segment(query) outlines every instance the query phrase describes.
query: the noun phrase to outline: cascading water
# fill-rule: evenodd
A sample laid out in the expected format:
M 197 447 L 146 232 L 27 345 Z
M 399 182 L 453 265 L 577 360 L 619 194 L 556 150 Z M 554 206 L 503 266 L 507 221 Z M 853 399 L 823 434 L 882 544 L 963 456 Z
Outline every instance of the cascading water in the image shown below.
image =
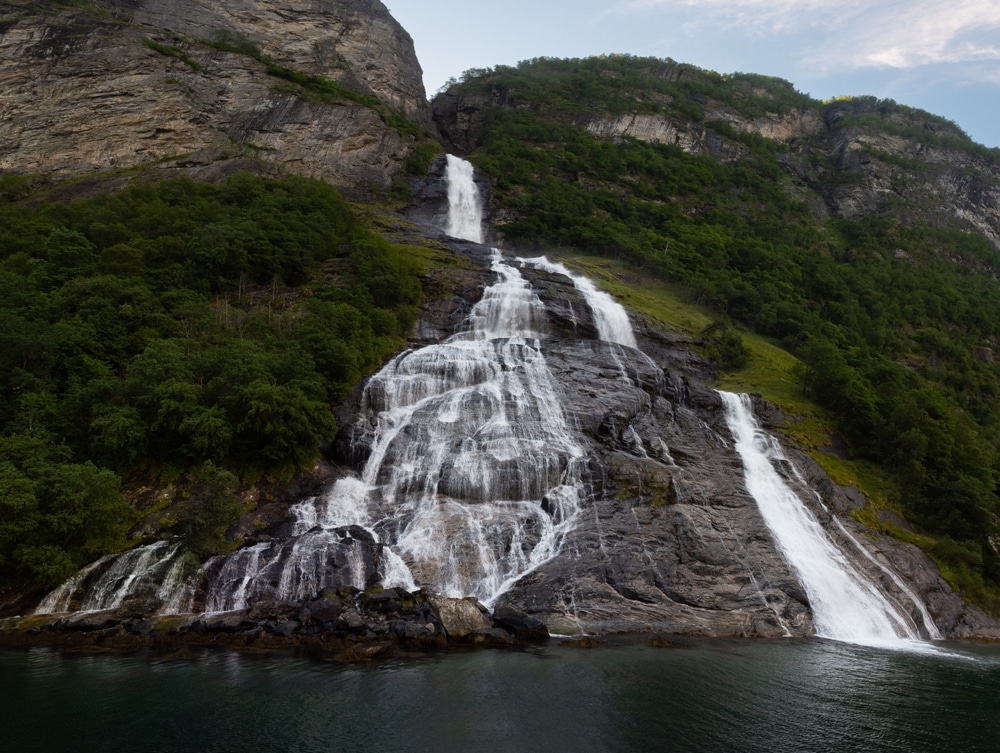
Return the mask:
M 364 588 L 377 566 L 361 560 L 362 547 L 345 549 L 345 543 L 366 537 L 379 547 L 378 577 L 382 585 L 413 589 L 421 584 L 450 597 L 473 595 L 488 604 L 516 580 L 554 556 L 580 508 L 582 451 L 570 434 L 539 343 L 545 328 L 544 308 L 521 274 L 495 254 L 492 267 L 499 277 L 469 314 L 470 329 L 441 343 L 401 354 L 373 376 L 366 388 L 366 400 L 378 419 L 370 456 L 359 478 L 341 478 L 324 497 L 296 504 L 293 538 L 280 544 L 262 543 L 207 564 L 210 574 L 205 611 L 243 609 L 256 597 L 266 595 L 281 601 L 298 601 L 340 584 Z
M 545 256 L 534 258 L 519 258 L 518 261 L 552 273 L 563 275 L 571 279 L 577 289 L 584 297 L 592 312 L 600 339 L 605 341 L 618 343 L 633 348 L 637 348 L 637 343 L 629 318 L 623 307 L 619 304 L 607 293 L 598 289 L 590 279 L 573 273 L 563 264 L 549 261 Z
M 168 587 L 179 545 L 161 541 L 150 545 L 136 548 L 117 556 L 107 556 L 89 566 L 47 596 L 35 611 L 40 614 L 69 611 L 73 598 L 81 596 L 78 611 L 97 611 L 119 608 L 128 597 L 144 593 L 162 598 L 169 598 Z M 92 575 L 94 582 L 87 583 Z
M 916 641 L 924 637 L 939 638 L 940 634 L 926 615 L 922 628 L 926 635 L 921 636 L 919 627 L 889 600 L 879 587 L 857 569 L 826 533 L 818 520 L 776 470 L 775 463 L 788 463 L 778 443 L 758 427 L 747 396 L 720 391 L 725 406 L 727 422 L 743 462 L 746 484 L 781 552 L 796 572 L 809 599 L 817 634 L 831 639 L 868 646 L 897 647 L 904 641 Z
M 290 538 L 264 542 L 206 562 L 198 597 L 195 583 L 179 585 L 163 597 L 165 612 L 192 612 L 199 602 L 207 613 L 245 609 L 260 598 L 292 603 L 313 598 L 327 588 L 400 585 L 410 591 L 422 585 L 449 596 L 473 595 L 489 604 L 519 578 L 555 556 L 580 510 L 584 454 L 568 427 L 540 345 L 547 327 L 544 306 L 519 272 L 494 251 L 492 269 L 498 278 L 471 311 L 466 330 L 443 342 L 397 356 L 369 381 L 364 394 L 377 422 L 368 460 L 360 476 L 340 479 L 326 495 L 295 504 Z M 476 239 L 481 218 L 470 165 L 449 158 L 449 180 L 456 184 L 449 225 L 455 235 Z M 155 554 L 162 579 L 179 584 L 180 564 L 169 561 L 175 552 L 157 544 L 127 553 L 101 567 L 143 570 Z M 66 607 L 83 582 L 82 574 L 48 599 L 50 612 Z M 108 608 L 121 600 L 86 601 L 87 608 Z
M 392 535 L 396 549 L 422 583 L 432 584 L 447 595 L 472 594 L 489 603 L 511 583 L 556 554 L 563 536 L 579 510 L 583 452 L 569 432 L 555 387 L 541 351 L 539 336 L 544 326 L 544 308 L 520 274 L 496 255 L 492 267 L 500 277 L 471 312 L 472 329 L 441 344 L 398 357 L 370 381 L 367 391 L 370 404 L 379 411 L 379 429 L 363 479 L 371 490 L 369 507 L 380 535 Z
M 482 206 L 479 191 L 474 181 L 474 169 L 471 163 L 449 154 L 446 158 L 446 178 L 448 186 L 448 197 L 449 207 L 446 231 L 450 236 L 479 243 L 483 243 Z

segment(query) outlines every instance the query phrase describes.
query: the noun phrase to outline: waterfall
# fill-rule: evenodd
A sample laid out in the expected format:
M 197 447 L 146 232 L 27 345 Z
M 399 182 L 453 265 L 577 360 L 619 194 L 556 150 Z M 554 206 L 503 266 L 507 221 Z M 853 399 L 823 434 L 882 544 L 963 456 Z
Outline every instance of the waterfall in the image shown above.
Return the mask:
M 856 568 L 825 531 L 816 517 L 778 473 L 775 463 L 790 464 L 776 440 L 759 428 L 752 412 L 749 396 L 720 392 L 725 406 L 727 422 L 743 462 L 745 481 L 779 549 L 796 573 L 809 599 L 817 634 L 823 637 L 861 645 L 895 647 L 903 642 L 922 639 L 918 627 L 902 610 L 895 606 L 877 585 Z M 927 616 L 924 621 L 924 631 L 932 638 L 941 637 Z M 923 606 L 913 597 L 918 608 Z
M 526 281 L 495 252 L 492 268 L 499 278 L 470 312 L 470 329 L 443 342 L 398 356 L 368 382 L 366 398 L 379 417 L 375 440 L 361 478 L 367 490 L 366 514 L 374 532 L 408 565 L 416 580 L 450 596 L 474 595 L 489 604 L 517 579 L 554 556 L 579 510 L 583 452 L 571 435 L 539 343 L 545 328 L 544 308 Z M 320 519 L 338 515 L 344 498 L 342 483 L 335 485 Z
M 545 308 L 521 273 L 495 252 L 491 268 L 498 278 L 469 313 L 467 329 L 442 342 L 399 355 L 372 377 L 365 389 L 365 400 L 377 420 L 370 455 L 359 476 L 339 479 L 326 495 L 293 505 L 292 538 L 284 542 L 266 542 L 209 562 L 205 611 L 244 609 L 257 597 L 266 595 L 281 601 L 299 601 L 339 584 L 364 588 L 375 575 L 384 586 L 426 587 L 450 597 L 473 595 L 489 605 L 516 581 L 557 554 L 581 507 L 584 452 L 571 434 L 541 348 L 546 328 Z M 368 549 L 345 540 L 345 530 L 354 542 L 368 538 Z M 372 551 L 372 562 L 363 558 L 364 551 Z
M 162 604 L 162 613 L 225 612 L 250 608 L 257 601 L 305 603 L 332 589 L 398 586 L 411 591 L 423 587 L 451 597 L 473 596 L 490 606 L 518 580 L 557 556 L 580 517 L 589 491 L 584 483 L 587 455 L 566 419 L 559 389 L 546 361 L 544 344 L 549 329 L 544 306 L 522 273 L 494 250 L 491 268 L 497 278 L 471 310 L 463 330 L 442 342 L 399 354 L 371 377 L 362 394 L 369 419 L 365 464 L 358 474 L 339 479 L 325 494 L 291 505 L 288 533 L 206 561 L 197 578 L 189 578 L 190 559 L 177 544 L 159 542 L 96 561 L 47 597 L 36 611 L 42 613 L 115 609 L 138 595 Z M 792 467 L 775 440 L 758 428 L 746 397 L 722 392 L 727 421 L 743 463 L 745 482 L 777 544 L 807 593 L 818 636 L 859 644 L 892 647 L 940 636 L 924 605 L 896 574 L 879 562 L 834 518 L 843 535 L 912 606 L 901 607 L 850 561 L 775 467 Z M 517 260 L 521 264 L 568 277 L 589 305 L 600 339 L 623 346 L 610 348 L 623 373 L 637 343 L 625 310 L 587 279 L 544 257 Z M 481 243 L 482 217 L 471 164 L 448 155 L 449 234 Z M 649 458 L 640 433 L 629 425 L 621 430 L 621 439 L 636 457 Z M 666 444 L 659 438 L 650 449 L 673 464 Z M 594 507 L 595 523 L 603 549 L 600 519 Z
M 50 593 L 43 599 L 35 610 L 35 614 L 50 614 L 71 611 L 73 598 L 93 574 L 98 571 L 114 558 L 113 554 L 105 556 L 85 567 Z
M 471 311 L 464 330 L 440 343 L 398 355 L 370 379 L 363 394 L 375 424 L 368 460 L 358 476 L 339 479 L 326 494 L 293 505 L 289 538 L 259 543 L 205 562 L 200 579 L 184 580 L 184 567 L 173 559 L 177 549 L 162 542 L 101 561 L 98 582 L 88 569 L 45 600 L 49 611 L 67 610 L 74 594 L 87 610 L 117 606 L 154 572 L 160 574 L 159 596 L 165 613 L 192 611 L 219 612 L 246 609 L 260 598 L 296 603 L 319 596 L 323 590 L 379 584 L 413 590 L 422 586 L 451 597 L 475 596 L 488 605 L 522 577 L 557 555 L 580 512 L 584 495 L 585 454 L 566 421 L 557 387 L 542 352 L 548 324 L 544 306 L 522 275 L 495 250 L 491 267 L 497 278 Z M 449 181 L 452 191 L 450 229 L 453 234 L 478 240 L 481 218 L 470 164 L 449 156 Z M 618 327 L 628 327 L 627 315 L 609 298 L 571 276 L 592 307 L 595 321 L 619 321 Z M 609 340 L 624 341 L 613 327 L 599 330 Z
M 618 343 L 633 348 L 638 347 L 630 321 L 624 308 L 607 293 L 598 289 L 590 279 L 573 273 L 562 264 L 549 261 L 546 256 L 534 258 L 519 258 L 518 261 L 552 273 L 560 274 L 569 278 L 577 289 L 584 297 L 593 314 L 596 326 L 601 340 Z
M 470 163 L 449 153 L 447 157 L 446 174 L 449 206 L 446 231 L 450 236 L 479 243 L 483 242 L 482 221 L 482 209 L 479 191 L 474 181 L 474 168 Z
M 160 541 L 152 544 L 136 548 L 115 556 L 108 555 L 85 568 L 47 596 L 34 611 L 39 614 L 46 614 L 70 611 L 74 600 L 78 601 L 77 611 L 90 612 L 120 608 L 129 597 L 144 595 L 160 599 L 169 598 L 164 586 L 169 583 L 173 574 L 177 572 L 175 559 L 181 545 Z
M 339 479 L 326 495 L 294 505 L 293 538 L 283 543 L 262 543 L 208 563 L 207 612 L 245 608 L 255 596 L 266 594 L 284 602 L 307 598 L 335 582 L 322 563 L 340 558 L 338 581 L 362 589 L 376 571 L 381 584 L 412 590 L 422 585 L 448 596 L 475 596 L 488 605 L 520 578 L 556 556 L 581 511 L 585 452 L 575 439 L 563 413 L 559 394 L 542 352 L 547 326 L 544 306 L 521 273 L 494 250 L 492 269 L 497 278 L 470 312 L 465 330 L 440 343 L 399 354 L 369 380 L 363 397 L 377 420 L 369 457 L 359 476 Z M 582 290 L 597 320 L 618 323 L 600 331 L 603 338 L 634 345 L 623 309 L 609 297 L 559 268 Z M 344 530 L 354 530 L 356 541 L 366 534 L 377 549 L 377 563 L 360 561 L 361 548 L 349 549 L 350 559 L 341 554 Z M 467 172 L 467 187 L 475 188 Z

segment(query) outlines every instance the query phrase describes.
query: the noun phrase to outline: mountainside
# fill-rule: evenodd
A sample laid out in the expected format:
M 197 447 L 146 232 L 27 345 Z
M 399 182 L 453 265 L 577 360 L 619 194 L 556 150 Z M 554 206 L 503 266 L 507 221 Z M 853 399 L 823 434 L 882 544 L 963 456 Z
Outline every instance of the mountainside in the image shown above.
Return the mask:
M 735 325 L 776 340 L 802 361 L 785 379 L 828 411 L 849 457 L 877 462 L 893 481 L 888 497 L 931 538 L 923 543 L 974 592 L 993 593 L 1000 578 L 1000 496 L 1000 411 L 995 397 L 1000 339 L 997 152 L 973 144 L 955 125 L 919 110 L 870 98 L 821 103 L 799 94 L 787 82 L 750 74 L 723 76 L 667 61 L 611 55 L 581 60 L 538 60 L 471 73 L 433 102 L 440 132 L 494 180 L 491 206 L 497 238 L 509 248 L 559 248 L 569 257 L 583 252 L 628 261 L 650 276 L 686 287 L 689 298 L 712 311 L 715 333 Z M 733 372 L 748 366 L 737 347 L 718 364 Z M 771 397 L 796 401 L 780 384 Z M 818 448 L 826 441 L 814 436 L 801 438 Z
M 287 4 L 255 0 L 221 4 L 201 1 L 6 2 L 0 6 L 0 171 L 41 174 L 56 180 L 150 165 L 164 174 L 181 170 L 194 177 L 211 178 L 250 168 L 322 178 L 357 198 L 387 193 L 397 170 L 418 141 L 434 131 L 411 39 L 380 2 L 333 0 Z
M 503 67 L 479 73 L 439 95 L 433 103 L 437 125 L 452 147 L 464 155 L 475 151 L 488 139 L 499 110 L 530 113 L 550 122 L 579 127 L 605 140 L 634 139 L 652 144 L 675 146 L 692 155 L 707 155 L 724 162 L 758 162 L 759 151 L 768 152 L 781 170 L 789 190 L 817 216 L 856 219 L 883 214 L 899 215 L 906 222 L 923 221 L 982 234 L 1000 248 L 1000 153 L 974 144 L 955 124 L 934 115 L 886 100 L 864 97 L 821 103 L 797 92 L 788 81 L 750 74 L 721 75 L 667 60 L 614 56 L 566 61 L 542 59 L 515 68 Z
M 954 124 L 895 103 L 864 98 L 819 104 L 775 78 L 715 74 L 672 62 L 617 56 L 574 61 L 541 60 L 474 73 L 428 104 L 410 39 L 378 1 L 318 0 L 285 6 L 265 0 L 218 4 L 199 0 L 0 3 L 0 518 L 0 611 L 14 615 L 40 604 L 39 614 L 2 624 L 4 640 L 115 641 L 300 639 L 363 658 L 392 647 L 492 643 L 556 632 L 670 631 L 703 635 L 808 635 L 827 630 L 824 598 L 806 585 L 760 508 L 724 387 L 748 393 L 766 431 L 783 437 L 784 451 L 758 430 L 753 445 L 770 447 L 770 470 L 849 563 L 847 580 L 873 598 L 892 638 L 1000 636 L 1000 419 L 1000 196 L 997 153 L 974 145 Z M 444 149 L 465 153 L 479 170 L 463 187 L 486 198 L 488 246 L 442 234 L 452 202 Z M 542 251 L 594 270 L 630 311 L 613 336 L 588 289 L 566 269 L 514 258 Z

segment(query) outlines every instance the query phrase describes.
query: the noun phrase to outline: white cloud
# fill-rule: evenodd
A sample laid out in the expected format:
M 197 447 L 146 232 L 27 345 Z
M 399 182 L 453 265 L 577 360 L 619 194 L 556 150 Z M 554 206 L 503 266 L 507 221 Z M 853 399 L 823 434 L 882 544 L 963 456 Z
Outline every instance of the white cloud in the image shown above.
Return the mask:
M 661 10 L 684 17 L 684 28 L 705 34 L 710 29 L 741 32 L 755 38 L 796 36 L 802 63 L 828 69 L 877 67 L 910 68 L 929 64 L 1000 61 L 1000 3 L 994 0 L 627 0 L 616 7 L 621 12 Z

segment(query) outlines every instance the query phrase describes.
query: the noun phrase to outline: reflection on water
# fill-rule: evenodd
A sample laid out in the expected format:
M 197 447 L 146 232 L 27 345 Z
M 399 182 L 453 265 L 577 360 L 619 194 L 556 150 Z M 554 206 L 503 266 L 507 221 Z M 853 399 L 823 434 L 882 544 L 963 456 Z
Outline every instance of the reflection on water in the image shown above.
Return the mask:
M 257 657 L 220 652 L 174 661 L 138 656 L 65 656 L 50 650 L 0 653 L 0 722 L 5 750 L 72 751 L 110 753 L 118 751 L 436 751 L 712 751 L 908 751 L 996 751 L 1000 745 L 1000 647 L 959 646 L 949 656 L 889 652 L 818 640 L 700 641 L 676 650 L 638 645 L 578 650 L 551 646 L 517 652 L 485 651 L 362 666 L 346 666 L 289 657 Z

